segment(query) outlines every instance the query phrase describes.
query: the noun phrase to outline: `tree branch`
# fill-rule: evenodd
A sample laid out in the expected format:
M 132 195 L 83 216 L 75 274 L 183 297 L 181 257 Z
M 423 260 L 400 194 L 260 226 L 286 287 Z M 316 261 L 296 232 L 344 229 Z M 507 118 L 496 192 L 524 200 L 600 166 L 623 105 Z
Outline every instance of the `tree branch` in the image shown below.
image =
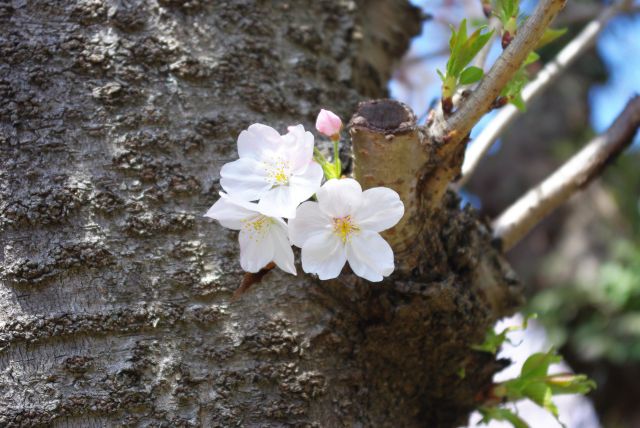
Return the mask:
M 454 151 L 455 147 L 468 135 L 472 128 L 488 110 L 502 89 L 517 71 L 530 52 L 535 46 L 552 20 L 565 5 L 566 0 L 541 0 L 533 13 L 519 30 L 515 38 L 500 56 L 477 88 L 453 115 L 446 119 L 440 118 L 432 123 L 429 130 L 432 137 L 437 141 L 445 142 L 444 152 Z
M 601 174 L 605 167 L 619 155 L 632 141 L 640 124 L 640 96 L 635 96 L 628 103 L 622 112 L 608 130 L 602 135 L 595 138 L 554 173 L 536 187 L 532 189 L 506 210 L 493 223 L 494 237 L 501 240 L 503 250 L 507 251 L 517 243 L 537 224 L 547 215 Z
M 400 271 L 409 272 L 418 264 L 417 242 L 420 238 L 420 233 L 424 225 L 421 199 L 418 191 L 423 169 L 430 159 L 430 150 L 421 127 L 417 127 L 415 114 L 409 107 L 397 101 L 385 99 L 361 102 L 349 125 L 349 130 L 352 142 L 354 163 L 353 168 L 353 175 L 360 183 L 364 189 L 380 186 L 386 186 L 396 191 L 404 204 L 405 213 L 401 221 L 392 229 L 385 231 L 383 235 L 394 250 Z
M 541 93 L 552 83 L 579 57 L 594 44 L 597 37 L 608 22 L 625 8 L 625 0 L 603 10 L 597 18 L 591 22 L 569 43 L 559 52 L 555 59 L 548 63 L 538 74 L 535 79 L 526 86 L 522 92 L 522 99 L 528 104 L 534 98 Z M 520 112 L 515 106 L 509 105 L 504 107 L 479 135 L 467 151 L 462 169 L 462 176 L 455 186 L 459 188 L 466 184 L 484 156 L 502 133 L 518 116 Z

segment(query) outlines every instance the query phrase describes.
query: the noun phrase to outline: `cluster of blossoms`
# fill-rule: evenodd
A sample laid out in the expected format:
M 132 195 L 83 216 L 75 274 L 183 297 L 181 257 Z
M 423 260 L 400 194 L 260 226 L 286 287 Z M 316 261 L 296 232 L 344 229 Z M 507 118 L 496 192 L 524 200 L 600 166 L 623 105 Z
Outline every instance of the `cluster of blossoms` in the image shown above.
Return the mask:
M 341 168 L 337 148 L 342 123 L 337 115 L 322 109 L 316 123 L 317 130 L 334 141 L 334 159 L 330 164 L 314 146 L 314 136 L 301 125 L 289 127 L 285 136 L 266 125 L 254 124 L 240 134 L 238 140 L 239 159 L 224 165 L 221 171 L 221 197 L 204 215 L 219 221 L 222 226 L 239 231 L 240 255 L 241 268 L 249 272 L 257 272 L 271 262 L 287 273 L 296 274 L 292 244 L 301 248 L 301 261 L 304 272 L 318 274 L 320 279 L 337 278 L 347 261 L 355 274 L 370 281 L 380 281 L 394 271 L 394 259 L 392 249 L 379 233 L 394 226 L 404 214 L 404 207 L 397 193 L 389 188 L 379 187 L 363 191 L 358 182 L 349 178 L 340 178 Z M 314 194 L 316 201 L 308 201 Z M 328 180 L 322 184 L 323 176 Z

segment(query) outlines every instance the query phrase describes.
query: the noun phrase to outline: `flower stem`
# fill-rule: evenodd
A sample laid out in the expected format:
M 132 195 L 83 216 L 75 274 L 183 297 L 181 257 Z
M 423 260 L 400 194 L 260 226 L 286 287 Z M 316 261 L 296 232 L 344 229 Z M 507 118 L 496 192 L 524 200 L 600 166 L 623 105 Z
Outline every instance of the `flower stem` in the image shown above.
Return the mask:
M 316 148 L 314 146 L 314 159 L 322 168 L 325 176 L 327 180 L 335 178 L 340 178 L 341 174 L 341 166 L 338 154 L 338 142 L 334 140 L 334 156 L 333 163 L 328 161 L 324 155 Z
M 333 141 L 333 160 L 334 170 L 337 176 L 337 178 L 340 178 L 342 173 L 342 168 L 340 159 L 339 154 L 339 139 L 338 141 L 337 139 Z

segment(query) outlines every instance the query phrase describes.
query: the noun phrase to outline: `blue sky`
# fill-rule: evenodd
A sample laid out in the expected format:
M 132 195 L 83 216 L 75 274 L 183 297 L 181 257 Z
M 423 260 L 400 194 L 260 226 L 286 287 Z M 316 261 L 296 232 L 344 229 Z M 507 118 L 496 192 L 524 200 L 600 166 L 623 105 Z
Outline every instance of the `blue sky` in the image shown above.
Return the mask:
M 605 84 L 593 87 L 590 92 L 591 116 L 591 122 L 594 129 L 599 132 L 604 130 L 610 125 L 617 115 L 621 111 L 631 95 L 640 93 L 640 17 L 620 17 L 615 19 L 602 33 L 597 45 L 599 51 L 608 67 L 609 79 Z M 636 136 L 635 149 L 639 148 L 640 138 Z
M 640 92 L 640 15 L 633 17 L 619 17 L 611 21 L 599 37 L 597 48 L 609 70 L 609 80 L 604 84 L 592 87 L 590 91 L 591 125 L 596 132 L 602 132 L 610 125 L 632 95 Z M 435 74 L 436 67 L 443 70 L 447 57 L 442 56 L 425 61 L 411 70 L 409 74 L 422 74 L 421 77 L 410 76 L 413 83 L 418 82 L 419 92 L 410 90 L 398 80 L 392 80 L 389 85 L 392 96 L 410 105 L 420 117 L 425 113 L 430 102 L 440 95 L 439 81 Z M 416 56 L 427 54 L 446 44 L 449 34 L 446 25 L 428 20 L 424 25 L 422 35 L 413 40 L 411 51 Z M 412 0 L 413 3 L 424 8 L 429 13 L 441 3 L 430 0 Z M 525 0 L 522 7 L 525 11 L 530 10 L 537 3 L 532 0 Z M 451 19 L 463 19 L 465 11 L 454 9 Z M 488 60 L 492 61 L 501 52 L 497 43 Z M 635 149 L 640 148 L 640 137 L 636 137 Z M 472 136 L 483 126 L 481 122 Z

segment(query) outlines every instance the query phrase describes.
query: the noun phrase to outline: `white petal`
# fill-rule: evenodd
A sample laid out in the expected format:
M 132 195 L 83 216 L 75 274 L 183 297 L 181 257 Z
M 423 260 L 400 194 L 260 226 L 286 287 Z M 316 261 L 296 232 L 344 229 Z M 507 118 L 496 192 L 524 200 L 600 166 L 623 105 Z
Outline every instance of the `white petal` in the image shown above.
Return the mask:
M 308 201 L 301 204 L 297 209 L 295 218 L 289 220 L 288 224 L 289 228 L 289 236 L 293 244 L 302 248 L 307 239 L 317 234 L 327 231 L 331 231 L 332 225 L 332 219 L 326 214 L 321 211 L 317 202 Z
M 317 274 L 321 280 L 336 278 L 340 273 L 346 261 L 346 255 L 344 245 L 338 236 L 330 231 L 317 234 L 307 239 L 302 248 L 301 255 L 302 267 L 305 272 Z
M 294 255 L 287 234 L 287 225 L 278 223 L 273 225 L 269 233 L 274 247 L 274 256 L 273 260 L 278 267 L 284 271 L 295 275 L 297 274 L 294 262 Z
M 249 220 L 259 215 L 257 211 L 257 204 L 248 202 L 234 200 L 224 193 L 220 193 L 221 198 L 208 210 L 205 216 L 219 221 L 222 226 L 235 230 L 241 230 L 243 220 Z
M 301 173 L 308 167 L 313 158 L 314 136 L 309 132 L 304 130 L 303 125 L 298 125 L 287 128 L 289 132 L 282 137 L 287 147 L 288 158 L 291 164 L 291 168 L 294 173 Z
M 354 213 L 353 218 L 355 224 L 362 229 L 372 230 L 376 232 L 380 232 L 390 228 L 397 224 L 404 214 L 404 206 L 397 192 L 391 189 L 384 187 L 376 187 L 364 191 L 362 195 L 362 203 Z
M 238 152 L 240 158 L 249 158 L 260 161 L 271 157 L 273 153 L 283 148 L 283 143 L 281 135 L 274 129 L 268 126 L 257 123 L 251 125 L 248 129 L 241 132 L 238 138 Z
M 243 270 L 254 273 L 258 271 L 274 259 L 274 245 L 272 240 L 269 236 L 270 231 L 260 234 L 251 233 L 244 229 L 239 232 L 240 254 L 240 263 Z
M 291 187 L 293 200 L 298 203 L 300 203 L 308 199 L 319 190 L 323 176 L 323 171 L 321 166 L 313 160 L 302 174 L 292 175 L 289 180 L 289 186 Z
M 352 179 L 331 179 L 326 182 L 316 193 L 320 208 L 327 214 L 337 218 L 352 214 L 361 203 L 362 199 L 362 190 L 360 184 L 356 181 Z
M 347 259 L 351 268 L 355 274 L 370 281 L 375 282 L 381 281 L 383 277 L 391 274 L 394 269 L 394 258 L 392 249 L 389 245 L 378 233 L 370 231 L 362 231 L 352 235 L 346 245 L 346 251 Z
M 271 186 L 271 184 L 267 177 L 267 172 L 263 164 L 253 159 L 246 158 L 242 158 L 232 162 L 228 163 L 223 166 L 220 173 L 221 176 L 220 183 L 225 191 L 235 198 L 250 201 L 259 199 Z
M 295 217 L 296 211 L 299 201 L 293 200 L 291 190 L 289 186 L 277 186 L 267 192 L 263 195 L 258 203 L 258 210 L 263 214 L 270 217 L 280 217 L 291 218 Z

